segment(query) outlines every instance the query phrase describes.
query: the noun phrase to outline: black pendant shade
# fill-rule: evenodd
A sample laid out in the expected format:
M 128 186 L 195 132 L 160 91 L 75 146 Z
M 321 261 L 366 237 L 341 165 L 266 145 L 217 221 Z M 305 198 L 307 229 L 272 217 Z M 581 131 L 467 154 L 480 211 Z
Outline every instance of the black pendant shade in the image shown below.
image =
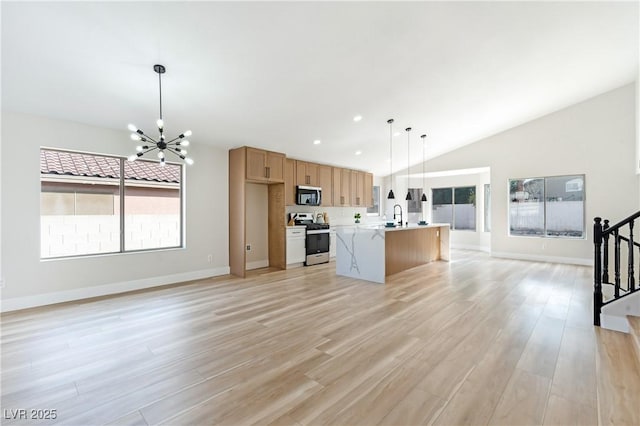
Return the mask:
M 408 160 L 407 165 L 407 187 L 408 185 L 407 194 L 404 200 L 410 201 L 412 200 L 412 196 L 409 187 L 410 179 L 409 181 L 410 169 L 410 135 L 411 127 L 409 127 L 405 129 L 407 133 L 407 156 Z
M 393 190 L 391 189 L 388 194 L 388 199 L 395 199 L 395 196 Z
M 428 201 L 425 193 L 423 192 L 422 196 L 421 201 L 425 202 Z

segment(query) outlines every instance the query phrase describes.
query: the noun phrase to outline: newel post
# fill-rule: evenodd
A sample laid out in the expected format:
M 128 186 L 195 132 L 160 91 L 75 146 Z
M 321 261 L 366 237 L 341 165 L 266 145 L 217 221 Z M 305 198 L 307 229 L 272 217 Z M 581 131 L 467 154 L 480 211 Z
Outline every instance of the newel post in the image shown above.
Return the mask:
M 602 233 L 601 217 L 596 217 L 594 220 L 594 272 L 594 325 L 600 326 L 600 313 L 603 300 L 602 289 L 602 269 L 601 265 Z

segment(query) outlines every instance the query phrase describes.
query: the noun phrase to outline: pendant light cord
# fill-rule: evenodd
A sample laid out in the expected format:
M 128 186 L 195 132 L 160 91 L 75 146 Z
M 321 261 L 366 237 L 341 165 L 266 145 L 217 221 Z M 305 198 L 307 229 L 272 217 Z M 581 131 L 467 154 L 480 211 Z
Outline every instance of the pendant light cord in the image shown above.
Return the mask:
M 161 77 L 162 73 L 158 72 L 159 80 L 159 110 L 160 115 L 159 117 L 161 121 L 162 119 L 162 94 Z

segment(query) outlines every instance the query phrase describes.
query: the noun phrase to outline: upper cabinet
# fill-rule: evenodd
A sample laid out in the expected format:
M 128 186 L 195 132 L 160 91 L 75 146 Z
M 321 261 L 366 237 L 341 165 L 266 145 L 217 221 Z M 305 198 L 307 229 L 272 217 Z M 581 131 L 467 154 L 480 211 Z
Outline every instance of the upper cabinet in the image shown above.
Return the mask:
M 284 167 L 285 201 L 287 206 L 296 205 L 296 196 L 297 186 L 307 186 L 320 187 L 322 191 L 321 207 L 346 207 L 350 206 L 359 207 L 369 207 L 373 205 L 372 193 L 373 175 L 369 173 L 298 160 L 286 158 Z
M 251 181 L 271 183 L 280 183 L 284 182 L 285 163 L 285 154 L 246 147 L 246 179 Z
M 318 185 L 322 190 L 321 206 L 329 207 L 334 205 L 333 202 L 333 167 L 325 165 L 318 165 Z
M 364 194 L 364 172 L 356 171 L 351 171 L 351 206 L 357 207 L 361 207 L 365 205 Z
M 312 186 L 317 187 L 319 186 L 318 171 L 318 164 L 301 161 L 296 160 L 296 184 L 299 186 Z
M 351 181 L 352 171 L 347 169 L 335 168 L 333 170 L 333 205 L 338 207 L 351 205 Z
M 290 206 L 296 204 L 296 161 L 292 159 L 287 158 L 285 165 L 285 201 L 286 205 Z
M 373 197 L 373 173 L 364 173 L 364 193 L 363 197 L 364 201 L 364 207 L 373 207 L 374 202 Z

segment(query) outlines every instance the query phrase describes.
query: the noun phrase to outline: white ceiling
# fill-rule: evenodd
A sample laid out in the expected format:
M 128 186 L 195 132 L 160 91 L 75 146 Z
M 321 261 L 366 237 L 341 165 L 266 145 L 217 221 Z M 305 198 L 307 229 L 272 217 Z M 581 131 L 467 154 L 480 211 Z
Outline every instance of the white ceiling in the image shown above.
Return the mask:
M 389 174 L 389 117 L 402 134 L 394 140 L 393 169 L 407 167 L 407 141 L 404 127 L 411 126 L 412 165 L 421 161 L 420 134 L 426 133 L 429 158 L 636 80 L 638 73 L 638 2 L 554 2 L 463 2 L 280 2 L 130 2 L 2 3 L 2 108 L 124 130 L 130 121 L 145 129 L 153 129 L 158 107 L 157 76 L 151 68 L 157 62 L 168 67 L 163 79 L 164 118 L 169 136 L 191 127 L 193 143 L 227 147 L 250 145 L 284 152 L 289 156 Z M 359 113 L 364 119 L 356 123 L 352 118 Z M 313 139 L 322 139 L 322 144 L 313 146 Z

